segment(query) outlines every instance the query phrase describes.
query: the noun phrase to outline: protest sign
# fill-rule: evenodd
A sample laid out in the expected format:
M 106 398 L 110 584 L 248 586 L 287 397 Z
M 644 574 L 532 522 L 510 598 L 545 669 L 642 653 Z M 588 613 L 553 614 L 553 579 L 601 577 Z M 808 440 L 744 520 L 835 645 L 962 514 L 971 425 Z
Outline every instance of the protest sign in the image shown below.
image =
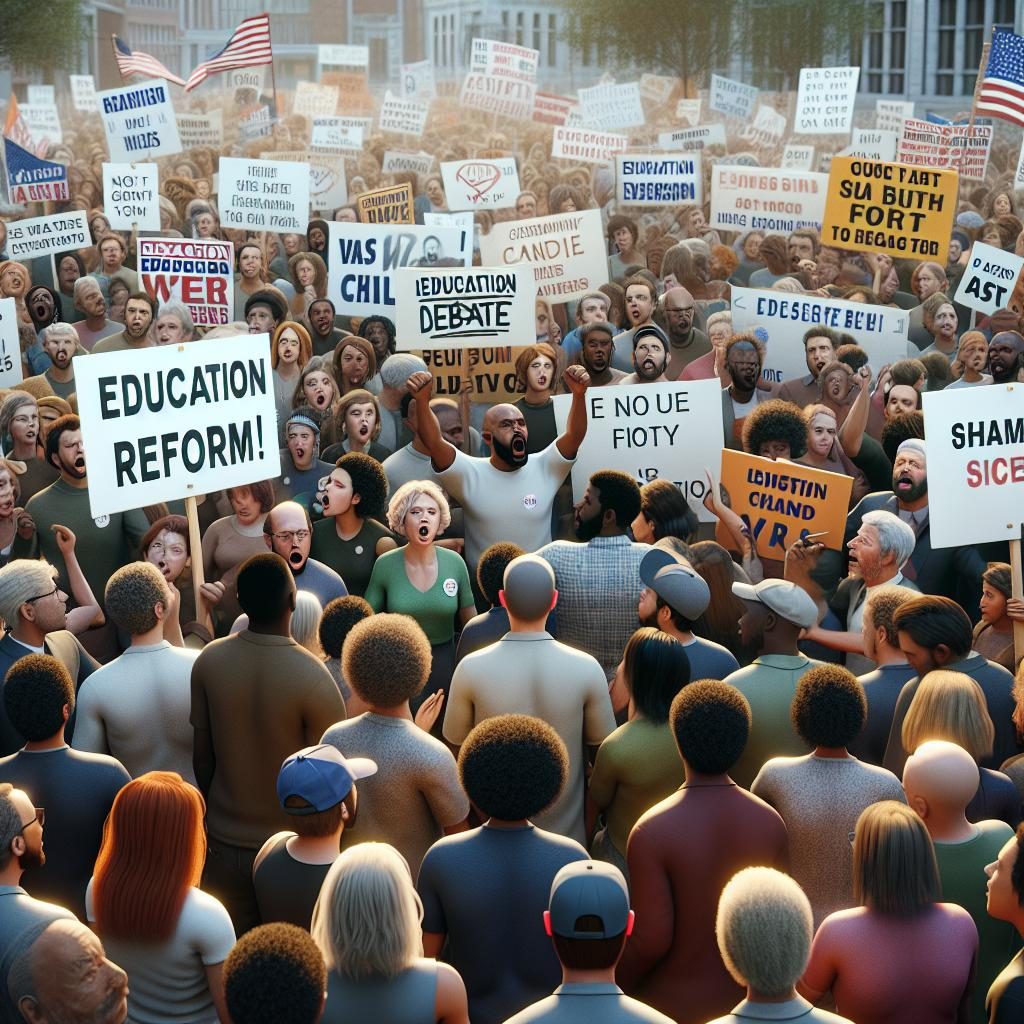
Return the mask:
M 782 169 L 801 170 L 811 170 L 814 165 L 815 147 L 806 145 L 787 144 L 784 150 L 781 165 Z
M 536 94 L 536 84 L 531 80 L 525 80 L 494 74 L 481 74 L 470 72 L 464 77 L 459 96 L 460 106 L 518 121 L 527 121 L 533 117 Z
M 723 442 L 721 389 L 716 379 L 690 382 L 676 381 L 639 386 L 617 385 L 590 389 L 586 395 L 588 416 L 587 433 L 572 468 L 573 495 L 578 501 L 584 494 L 591 474 L 603 469 L 615 469 L 625 472 L 642 485 L 654 479 L 665 479 L 678 486 L 702 522 L 715 521 L 701 503 L 707 489 L 705 467 L 717 467 Z M 556 395 L 553 399 L 556 424 L 560 434 L 566 428 L 572 395 Z
M 3 143 L 7 176 L 7 187 L 9 202 L 18 204 L 25 203 L 67 200 L 69 196 L 67 173 L 67 167 L 63 164 L 46 160 L 37 156 L 5 137 Z
M 47 84 L 29 84 L 27 87 L 27 104 L 33 105 L 56 106 L 55 86 Z M 23 112 L 24 106 L 21 107 Z
M 747 121 L 753 112 L 758 95 L 758 88 L 717 75 L 712 73 L 708 106 L 710 111 Z
M 572 213 L 515 221 L 503 221 L 494 224 L 489 233 L 479 239 L 483 266 L 502 267 L 529 263 L 533 268 L 539 296 L 562 302 L 577 300 L 607 280 L 608 269 L 600 210 L 590 209 Z
M 618 203 L 629 206 L 659 206 L 665 204 L 702 204 L 702 179 L 700 151 L 688 155 L 677 157 L 664 154 L 616 155 L 616 195 Z
M 337 108 L 339 96 L 339 89 L 334 86 L 304 81 L 298 81 L 296 85 L 293 104 L 293 113 L 309 117 L 318 116 L 333 116 Z
M 366 70 L 347 69 L 343 70 L 321 71 L 320 84 L 337 88 L 339 95 L 337 111 L 342 114 L 366 117 L 372 115 L 376 107 L 376 101 L 370 89 Z
M 263 90 L 265 79 L 265 67 L 248 67 L 244 68 L 234 68 L 225 73 L 225 88 L 232 93 L 232 99 L 236 106 L 245 107 L 252 104 L 258 104 L 260 95 Z
M 335 116 L 328 117 L 314 117 L 312 121 L 311 148 L 315 150 L 355 153 L 361 152 L 365 135 L 369 133 L 372 126 L 372 119 Z
M 346 204 L 348 200 L 344 158 L 339 155 L 312 153 L 304 151 L 288 151 L 277 150 L 261 153 L 259 159 L 289 161 L 308 165 L 311 210 L 320 212 L 333 210 Z
M 219 164 L 221 221 L 226 228 L 260 228 L 273 231 L 304 232 L 308 223 L 310 203 L 309 169 L 304 163 L 221 157 Z
M 855 336 L 858 344 L 867 352 L 872 370 L 877 374 L 884 366 L 908 357 L 909 314 L 901 309 L 811 295 L 796 295 L 774 291 L 734 287 L 732 293 L 732 322 L 735 333 L 760 329 L 767 349 L 763 376 L 774 382 L 802 377 L 807 374 L 803 336 L 810 327 L 821 325 Z
M 148 158 L 172 155 L 182 152 L 175 115 L 166 83 L 158 80 L 149 80 L 129 86 L 100 92 L 97 95 L 111 162 L 129 162 L 137 156 Z
M 1020 190 L 1024 189 L 1024 143 L 1023 141 L 1018 159 L 1014 180 L 1014 190 Z
M 474 38 L 471 45 L 470 66 L 470 73 L 508 78 L 522 81 L 535 82 L 540 54 L 538 50 L 490 39 Z
M 451 227 L 466 231 L 472 234 L 474 230 L 474 217 L 472 212 L 444 213 L 437 213 L 428 211 L 423 214 L 423 222 L 425 226 L 444 227 Z
M 439 228 L 422 225 L 396 225 L 331 222 L 328 294 L 340 315 L 365 316 L 382 312 L 393 317 L 395 304 L 393 273 L 403 267 L 421 267 L 429 269 L 470 266 L 472 259 L 472 233 L 452 228 Z
M 21 354 L 19 339 L 19 324 L 15 299 L 11 297 L 0 298 L 0 387 L 10 388 L 21 382 L 23 378 Z
M 470 402 L 488 407 L 498 403 L 513 403 L 522 398 L 522 392 L 518 390 L 515 369 L 515 362 L 524 348 L 503 346 L 459 349 L 424 349 L 419 353 L 434 377 L 433 393 L 435 397 L 449 397 L 457 400 L 461 393 L 463 379 L 468 377 L 472 384 Z
M 93 243 L 86 219 L 86 211 L 75 210 L 64 213 L 7 222 L 8 236 L 6 250 L 8 259 L 20 261 L 30 260 L 53 253 L 90 247 Z
M 448 208 L 455 211 L 489 208 L 494 209 L 514 207 L 520 187 L 515 158 L 497 158 L 488 160 L 478 159 L 444 162 L 440 165 Z
M 418 137 L 422 136 L 429 111 L 429 105 L 395 96 L 388 90 L 381 108 L 378 120 L 379 131 L 410 135 Z
M 87 113 L 97 112 L 98 108 L 94 81 L 91 75 L 69 75 L 72 94 L 72 103 L 76 111 Z
M 830 67 L 826 68 L 801 68 L 794 126 L 794 134 L 847 134 L 850 130 L 860 71 L 860 67 Z
M 642 99 L 654 104 L 662 104 L 668 101 L 675 90 L 682 86 L 679 77 L 642 73 L 639 81 L 640 91 Z M 680 99 L 680 103 L 695 102 Z M 697 119 L 699 119 L 699 97 L 698 101 L 698 112 Z M 678 110 L 676 116 L 679 117 Z
M 389 150 L 385 152 L 381 167 L 382 174 L 390 174 L 412 172 L 421 178 L 430 174 L 434 166 L 434 155 L 425 152 L 409 153 Z
M 624 152 L 628 146 L 628 139 L 625 135 L 589 131 L 561 126 L 556 126 L 553 131 L 552 146 L 552 158 L 572 160 L 577 162 L 602 164 L 611 162 L 616 153 Z
M 711 176 L 711 228 L 734 231 L 757 230 L 788 235 L 800 227 L 820 227 L 824 213 L 828 177 L 820 173 L 767 168 L 720 165 L 713 166 Z
M 406 99 L 411 99 L 421 102 L 428 102 L 436 98 L 436 87 L 433 63 L 429 60 L 400 65 L 400 95 Z
M 908 119 L 904 122 L 898 148 L 898 161 L 903 164 L 926 167 L 956 169 L 964 179 L 984 180 L 993 136 L 992 125 L 936 124 L 925 120 Z
M 182 302 L 189 308 L 194 323 L 199 326 L 214 326 L 232 323 L 234 309 L 233 248 L 232 243 L 215 240 L 138 238 L 139 279 L 145 291 L 160 303 L 172 298 Z
M 263 105 L 239 117 L 239 123 L 241 136 L 244 141 L 251 141 L 271 135 L 276 119 L 272 117 L 269 106 Z
M 701 115 L 702 101 L 700 97 L 682 99 L 678 100 L 675 109 L 675 118 L 683 122 L 688 126 L 692 127 L 699 124 Z
M 535 98 L 532 120 L 541 123 L 556 125 L 565 125 L 569 114 L 577 108 L 577 103 L 575 99 L 537 92 Z
M 815 540 L 832 550 L 842 551 L 847 514 L 853 481 L 849 476 L 827 472 L 784 461 L 775 461 L 724 448 L 721 453 L 721 482 L 730 497 L 730 507 L 747 523 L 759 556 L 780 561 L 784 559 L 787 548 L 809 533 L 824 533 Z M 716 538 L 725 546 L 735 549 L 735 543 L 728 531 L 719 525 Z
M 758 107 L 754 121 L 750 124 L 743 127 L 739 134 L 740 139 L 759 146 L 772 147 L 780 143 L 786 131 L 786 117 L 772 108 L 763 104 Z
M 668 132 L 659 133 L 658 140 L 659 147 L 664 150 L 683 151 L 698 151 L 710 146 L 717 146 L 726 147 L 726 135 L 724 125 L 720 124 L 712 124 L 703 126 L 691 127 Z
M 442 270 L 405 269 L 397 271 L 394 277 L 396 339 L 401 350 L 503 346 L 521 343 L 536 336 L 536 286 L 529 266 L 499 269 L 481 268 Z
M 88 455 L 90 511 L 97 517 L 277 477 L 281 473 L 269 338 L 267 333 L 209 340 L 194 345 L 154 347 L 137 351 L 104 353 L 75 363 L 75 381 L 83 439 Z
M 220 109 L 216 109 L 207 114 L 178 114 L 176 119 L 179 138 L 185 150 L 203 147 L 218 149 L 223 145 L 223 114 Z
M 828 194 L 821 237 L 824 244 L 840 248 L 867 249 L 944 262 L 957 205 L 958 175 L 954 170 L 935 170 L 849 157 L 834 157 L 828 181 Z
M 876 103 L 875 127 L 880 130 L 893 131 L 898 133 L 902 131 L 904 121 L 914 117 L 914 102 L 885 100 L 879 99 Z
M 886 162 L 895 161 L 899 135 L 897 131 L 873 129 L 853 128 L 851 138 L 851 143 L 837 155 L 856 157 Z
M 56 105 L 52 103 L 30 103 L 21 104 L 19 108 L 20 114 L 29 132 L 34 139 L 40 142 L 48 142 L 51 146 L 63 142 L 63 137 L 59 115 Z
M 414 220 L 414 204 L 411 184 L 405 183 L 364 193 L 357 198 L 356 203 L 359 222 L 367 224 L 412 224 Z
M 115 164 L 105 162 L 102 167 L 103 179 L 104 211 L 113 230 L 125 230 L 160 231 L 159 181 L 157 165 L 149 163 Z
M 1021 407 L 1020 384 L 993 384 L 978 388 L 968 388 L 925 393 L 922 397 L 928 449 L 929 531 L 933 547 L 953 547 L 1001 540 L 1020 541 L 1024 501 L 1024 418 Z
M 1024 258 L 995 247 L 976 241 L 970 251 L 970 257 L 954 297 L 956 301 L 968 307 L 990 315 L 1000 309 L 1007 308 L 1024 265 Z
M 582 121 L 585 127 L 603 131 L 615 131 L 643 126 L 645 120 L 638 81 L 624 84 L 599 84 L 589 88 L 579 89 L 577 93 Z
M 321 44 L 318 47 L 318 63 L 322 66 L 362 67 L 367 68 L 369 61 L 369 47 L 365 45 Z

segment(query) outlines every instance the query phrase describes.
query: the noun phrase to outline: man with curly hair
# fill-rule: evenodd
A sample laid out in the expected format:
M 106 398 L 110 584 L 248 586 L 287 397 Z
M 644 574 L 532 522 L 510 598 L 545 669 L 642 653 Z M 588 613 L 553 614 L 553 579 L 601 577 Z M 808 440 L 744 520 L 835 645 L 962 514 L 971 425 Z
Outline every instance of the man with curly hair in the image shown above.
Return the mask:
M 510 631 L 508 611 L 501 604 L 500 597 L 505 569 L 512 561 L 525 553 L 518 545 L 504 542 L 489 546 L 481 556 L 476 572 L 476 581 L 478 589 L 488 604 L 488 609 L 472 618 L 464 627 L 460 635 L 456 655 L 456 665 L 467 655 L 496 643 Z
M 770 399 L 753 410 L 743 423 L 742 434 L 743 449 L 749 454 L 770 459 L 796 460 L 807 452 L 807 427 L 799 408 L 790 402 L 779 399 Z
M 553 729 L 539 718 L 510 714 L 487 719 L 472 730 L 459 752 L 459 777 L 472 804 L 485 820 L 483 828 L 441 839 L 430 848 L 421 867 L 418 888 L 424 907 L 424 952 L 437 957 L 447 941 L 447 960 L 458 970 L 467 987 L 471 1020 L 500 1022 L 547 993 L 559 981 L 559 965 L 540 924 L 553 878 L 565 864 L 588 859 L 585 849 L 573 840 L 541 829 L 531 821 L 557 798 L 567 778 L 568 757 L 565 746 Z M 493 928 L 493 921 L 502 921 L 501 929 Z
M 758 387 L 765 357 L 765 347 L 761 339 L 751 333 L 736 334 L 725 344 L 725 364 L 731 383 L 722 392 L 723 436 L 726 447 L 742 451 L 742 440 L 745 420 L 763 403 L 770 399 L 771 393 Z
M 368 710 L 358 717 L 327 727 L 320 741 L 334 746 L 346 757 L 368 758 L 377 764 L 380 772 L 360 785 L 360 840 L 388 842 L 404 856 L 415 880 L 425 853 L 442 835 L 465 830 L 470 805 L 459 783 L 455 759 L 445 745 L 414 724 L 408 702 L 422 691 L 431 668 L 431 646 L 421 627 L 409 616 L 381 612 L 356 624 L 349 633 L 342 652 L 342 670 L 346 681 Z

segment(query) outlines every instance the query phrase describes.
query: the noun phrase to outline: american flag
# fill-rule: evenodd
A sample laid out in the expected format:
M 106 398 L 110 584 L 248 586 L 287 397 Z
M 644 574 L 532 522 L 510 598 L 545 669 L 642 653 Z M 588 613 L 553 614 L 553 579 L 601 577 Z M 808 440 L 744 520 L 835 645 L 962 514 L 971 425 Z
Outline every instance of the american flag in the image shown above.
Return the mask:
M 1024 127 L 1024 38 L 1011 32 L 994 29 L 989 59 L 983 78 L 976 109 Z
M 20 112 L 16 96 L 12 93 L 10 97 L 6 116 L 3 128 L 3 136 L 11 140 L 18 145 L 40 157 L 44 156 L 48 150 L 48 142 L 44 140 L 34 140 Z
M 208 60 L 201 63 L 194 69 L 184 89 L 190 91 L 199 85 L 210 75 L 234 69 L 271 64 L 272 56 L 269 15 L 265 13 L 244 20 L 235 31 L 225 47 Z
M 139 74 L 148 77 L 161 78 L 179 85 L 185 86 L 184 80 L 172 74 L 160 61 L 148 54 L 138 51 L 134 51 L 121 39 L 116 34 L 112 36 L 114 53 L 122 79 L 126 79 L 133 74 Z

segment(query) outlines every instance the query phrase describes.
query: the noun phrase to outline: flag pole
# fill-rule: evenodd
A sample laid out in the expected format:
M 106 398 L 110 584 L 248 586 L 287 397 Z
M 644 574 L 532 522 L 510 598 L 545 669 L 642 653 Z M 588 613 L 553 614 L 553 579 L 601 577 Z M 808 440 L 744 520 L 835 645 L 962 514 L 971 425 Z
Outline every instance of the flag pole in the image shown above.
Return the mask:
M 976 115 L 977 106 L 984 76 L 988 65 L 991 48 L 991 39 L 983 44 L 978 74 L 972 100 L 972 104 L 968 126 L 968 141 L 973 136 L 973 132 Z

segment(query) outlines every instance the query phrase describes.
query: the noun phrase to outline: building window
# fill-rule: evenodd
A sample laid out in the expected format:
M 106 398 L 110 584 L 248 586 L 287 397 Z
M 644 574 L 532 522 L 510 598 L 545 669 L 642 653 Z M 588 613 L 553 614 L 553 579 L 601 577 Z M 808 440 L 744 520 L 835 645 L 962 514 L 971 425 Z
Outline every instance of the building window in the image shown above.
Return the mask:
M 522 46 L 525 45 L 525 16 L 524 12 L 517 12 L 516 17 L 516 45 Z
M 906 56 L 906 0 L 872 0 L 869 27 L 865 34 L 860 62 L 863 69 L 860 88 L 869 93 L 898 93 L 903 91 Z
M 548 14 L 547 55 L 547 63 L 549 67 L 554 68 L 557 64 L 557 47 L 558 35 L 557 16 L 553 13 Z

